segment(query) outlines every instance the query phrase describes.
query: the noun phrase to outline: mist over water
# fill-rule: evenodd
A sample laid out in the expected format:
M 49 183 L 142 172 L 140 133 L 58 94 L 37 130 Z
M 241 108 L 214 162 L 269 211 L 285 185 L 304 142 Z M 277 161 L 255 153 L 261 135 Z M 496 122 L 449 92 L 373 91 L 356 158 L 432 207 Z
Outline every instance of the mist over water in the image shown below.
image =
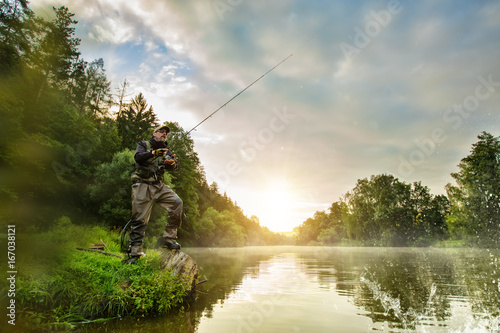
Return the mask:
M 132 331 L 217 333 L 224 332 L 455 332 L 491 332 L 500 330 L 500 272 L 498 259 L 500 251 L 480 249 L 352 248 L 329 247 L 288 247 L 203 248 L 187 248 L 183 250 L 199 263 L 200 280 L 209 279 L 200 285 L 197 301 L 190 307 L 161 318 L 123 319 L 109 322 L 103 325 L 82 328 L 100 332 L 128 332 Z

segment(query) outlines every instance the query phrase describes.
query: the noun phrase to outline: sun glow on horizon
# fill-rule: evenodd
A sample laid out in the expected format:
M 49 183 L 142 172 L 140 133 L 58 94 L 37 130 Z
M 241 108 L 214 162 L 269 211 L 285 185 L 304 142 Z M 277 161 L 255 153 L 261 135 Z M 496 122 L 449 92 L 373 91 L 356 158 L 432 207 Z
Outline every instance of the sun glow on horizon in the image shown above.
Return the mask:
M 268 181 L 263 193 L 261 205 L 259 208 L 259 214 L 258 216 L 262 225 L 268 227 L 271 231 L 276 232 L 292 231 L 294 227 L 293 223 L 294 207 L 297 207 L 296 202 L 295 191 L 290 184 L 289 180 L 285 178 L 273 178 Z

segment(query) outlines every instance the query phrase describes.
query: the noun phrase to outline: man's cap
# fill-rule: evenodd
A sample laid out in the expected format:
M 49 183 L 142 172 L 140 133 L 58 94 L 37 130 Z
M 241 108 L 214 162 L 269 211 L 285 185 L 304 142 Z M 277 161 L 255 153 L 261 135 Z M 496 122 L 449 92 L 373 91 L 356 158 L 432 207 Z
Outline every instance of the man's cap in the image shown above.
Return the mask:
M 162 129 L 165 129 L 167 131 L 167 135 L 170 131 L 170 128 L 168 126 L 164 125 L 157 127 L 154 129 L 154 133 Z

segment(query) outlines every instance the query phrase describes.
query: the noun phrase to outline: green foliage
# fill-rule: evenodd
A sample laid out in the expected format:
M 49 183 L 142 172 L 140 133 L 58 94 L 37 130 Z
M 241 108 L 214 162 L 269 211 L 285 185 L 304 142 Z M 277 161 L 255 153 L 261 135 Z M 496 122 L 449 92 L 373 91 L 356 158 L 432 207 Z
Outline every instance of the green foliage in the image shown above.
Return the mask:
M 366 179 L 360 180 L 354 190 L 345 196 L 349 210 L 345 219 L 347 230 L 350 238 L 369 243 L 393 246 L 423 245 L 426 239 L 438 240 L 444 238 L 446 230 L 445 219 L 447 204 L 447 199 L 441 196 L 434 197 L 429 193 L 429 189 L 417 181 L 411 185 L 402 182 L 390 175 L 372 176 L 370 180 Z
M 359 244 L 385 246 L 426 246 L 446 237 L 446 224 L 445 219 L 449 206 L 448 200 L 443 196 L 431 196 L 428 188 L 415 181 L 412 185 L 401 182 L 392 175 L 379 175 L 366 179 L 358 180 L 356 187 L 345 195 L 343 200 L 332 205 L 329 213 L 323 212 L 317 212 L 300 226 L 296 228 L 298 244 L 309 244 L 316 242 L 327 245 L 340 243 L 347 236 L 350 241 Z
M 323 244 L 327 245 L 340 243 L 342 239 L 337 230 L 337 228 L 333 227 L 329 227 L 329 228 L 321 230 L 317 237 L 317 240 L 322 244 Z
M 54 10 L 56 16 L 54 20 L 49 22 L 38 20 L 38 26 L 36 31 L 36 35 L 38 42 L 34 44 L 31 51 L 28 55 L 31 68 L 37 73 L 36 77 L 37 81 L 37 101 L 46 88 L 50 87 L 55 88 L 63 87 L 70 77 L 73 63 L 77 60 L 80 54 L 77 47 L 80 43 L 79 39 L 75 37 L 75 29 L 73 26 L 78 22 L 72 19 L 74 15 L 64 6 Z
M 22 235 L 24 243 L 22 256 L 19 256 L 23 269 L 18 276 L 16 299 L 19 303 L 21 320 L 26 326 L 40 330 L 68 328 L 79 322 L 86 322 L 101 318 L 108 318 L 120 316 L 153 315 L 164 313 L 182 302 L 185 292 L 179 280 L 168 271 L 162 271 L 159 252 L 151 251 L 135 265 L 126 265 L 118 258 L 90 252 L 77 251 L 75 247 L 86 247 L 91 243 L 103 241 L 112 253 L 116 253 L 120 250 L 115 242 L 117 235 L 99 227 L 92 228 L 72 225 L 68 217 L 59 218 L 54 228 L 48 232 L 26 235 Z
M 241 246 L 245 244 L 244 228 L 236 224 L 234 214 L 226 210 L 219 212 L 210 206 L 205 212 L 201 218 L 194 223 L 195 237 L 199 246 L 220 246 L 224 247 Z
M 199 198 L 197 188 L 204 178 L 204 173 L 197 154 L 194 150 L 194 142 L 180 126 L 174 122 L 163 123 L 168 126 L 171 132 L 168 137 L 169 146 L 178 159 L 179 165 L 179 169 L 175 171 L 171 172 L 172 178 L 172 182 L 175 186 L 176 192 L 183 201 L 183 211 L 187 218 L 187 220 L 180 232 L 181 236 L 186 236 L 192 233 L 191 226 L 188 221 L 194 221 L 198 219 L 200 215 L 198 206 Z
M 14 1 L 3 1 L 0 5 L 0 76 L 9 75 L 18 70 L 21 64 L 21 58 L 29 49 L 29 38 L 32 37 L 32 31 L 28 28 L 33 17 L 33 13 L 28 7 L 26 0 L 16 0 Z
M 467 239 L 471 244 L 487 247 L 500 247 L 500 139 L 486 132 L 482 132 L 478 137 L 479 141 L 472 145 L 471 153 L 458 164 L 459 172 L 451 174 L 457 183 L 456 187 L 448 183 L 447 187 L 448 195 L 453 204 L 452 210 L 448 220 L 453 232 L 452 236 Z
M 99 207 L 98 213 L 104 219 L 109 226 L 122 226 L 125 221 L 129 219 L 131 214 L 130 201 L 131 194 L 130 179 L 134 161 L 133 156 L 133 151 L 129 150 L 125 150 L 115 154 L 111 162 L 101 164 L 96 170 L 94 181 L 87 188 L 92 205 L 92 207 Z
M 116 120 L 119 131 L 123 134 L 122 139 L 122 148 L 127 149 L 135 149 L 139 141 L 147 139 L 152 135 L 152 130 L 157 124 L 157 117 L 153 111 L 153 107 L 148 105 L 147 101 L 142 93 L 140 93 L 134 97 L 130 104 L 126 105 L 122 105 L 122 109 L 119 110 Z
M 110 83 L 105 75 L 104 62 L 102 58 L 90 62 L 90 64 L 80 59 L 75 65 L 71 74 L 72 79 L 72 83 L 69 88 L 69 92 L 71 95 L 71 100 L 80 113 L 86 113 L 97 117 L 106 115 L 109 107 L 112 103 L 110 92 Z
M 294 230 L 297 234 L 297 244 L 302 245 L 331 245 L 340 243 L 347 235 L 342 215 L 343 215 L 347 208 L 344 202 L 335 202 L 329 209 L 329 213 L 317 211 L 313 217 L 308 219 L 301 225 L 295 228 Z
M 80 214 L 82 207 L 80 203 L 85 201 L 81 194 L 81 189 L 99 162 L 111 157 L 117 132 L 109 120 L 79 109 L 74 99 L 73 88 L 81 77 L 75 75 L 80 64 L 78 46 L 80 42 L 74 35 L 76 21 L 66 7 L 54 9 L 55 17 L 51 22 L 35 17 L 24 1 L 10 1 L 2 3 L 0 31 L 2 35 L 0 49 L 0 56 L 9 58 L 10 68 L 3 68 L 0 83 L 0 97 L 1 119 L 6 128 L 1 134 L 0 155 L 2 162 L 2 175 L 9 181 L 3 182 L 0 191 L 2 204 L 8 209 L 2 210 L 5 221 L 13 221 L 14 217 L 24 225 L 44 225 L 60 214 Z M 87 96 L 92 99 L 98 92 L 95 86 L 90 85 Z M 100 98 L 107 98 L 106 91 L 100 90 Z M 96 135 L 96 131 L 104 131 L 107 137 Z

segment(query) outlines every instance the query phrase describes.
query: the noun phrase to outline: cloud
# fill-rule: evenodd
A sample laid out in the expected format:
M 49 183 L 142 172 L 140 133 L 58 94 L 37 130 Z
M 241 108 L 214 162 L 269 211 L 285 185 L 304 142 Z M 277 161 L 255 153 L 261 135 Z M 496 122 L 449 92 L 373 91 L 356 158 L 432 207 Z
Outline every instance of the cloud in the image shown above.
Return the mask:
M 336 200 L 355 186 L 357 179 L 368 178 L 373 174 L 391 173 L 406 181 L 421 181 L 435 193 L 441 193 L 461 158 L 465 157 L 480 131 L 487 130 L 497 136 L 500 99 L 500 86 L 465 116 L 454 110 L 455 105 L 463 104 L 468 95 L 473 97 L 481 76 L 499 83 L 500 24 L 497 19 L 500 5 L 497 1 L 468 2 L 402 1 L 209 1 L 153 1 L 95 0 L 61 1 L 39 0 L 36 7 L 66 4 L 80 22 L 77 28 L 85 54 L 104 58 L 107 70 L 116 85 L 127 78 L 134 93 L 143 92 L 162 120 L 178 121 L 187 131 L 292 52 L 292 57 L 221 110 L 192 134 L 196 149 L 205 168 L 208 180 L 222 183 L 221 176 L 233 161 L 241 166 L 222 187 L 249 212 L 255 197 L 244 198 L 245 193 L 260 194 L 262 179 L 286 175 L 298 193 L 295 224 L 319 207 Z M 417 142 L 428 142 L 436 129 L 441 129 L 444 137 L 412 172 L 401 174 L 401 160 L 417 156 L 420 148 Z M 280 131 L 268 132 L 276 110 L 285 109 L 295 116 Z M 254 158 L 250 159 L 242 153 L 242 147 L 254 148 Z M 355 51 L 350 58 L 342 47 L 348 44 Z

